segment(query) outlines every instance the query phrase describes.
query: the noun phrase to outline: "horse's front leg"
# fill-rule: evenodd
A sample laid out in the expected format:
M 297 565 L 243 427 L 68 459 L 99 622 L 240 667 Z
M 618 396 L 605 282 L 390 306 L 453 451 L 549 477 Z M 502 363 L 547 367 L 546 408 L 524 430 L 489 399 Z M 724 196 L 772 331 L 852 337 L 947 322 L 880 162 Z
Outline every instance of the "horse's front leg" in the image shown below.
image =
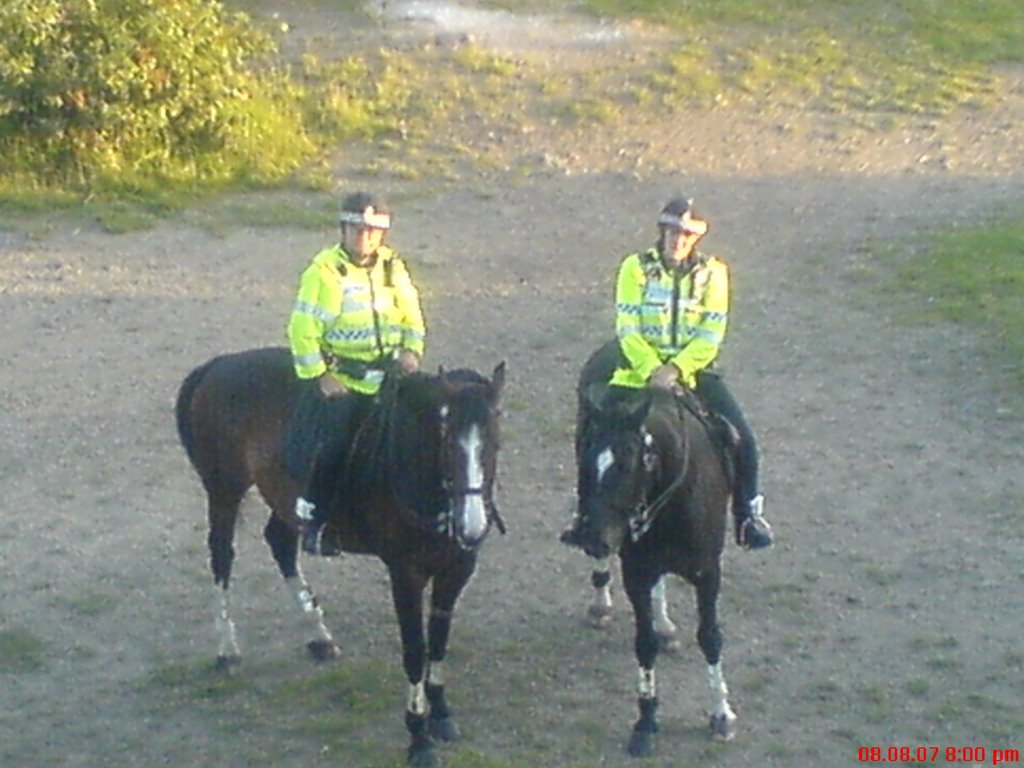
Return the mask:
M 411 738 L 407 753 L 407 759 L 410 764 L 419 768 L 430 768 L 436 764 L 433 744 L 428 727 L 428 702 L 425 683 L 426 659 L 426 646 L 423 623 L 423 593 L 426 579 L 409 573 L 401 567 L 390 567 L 390 573 L 393 601 L 399 623 L 403 653 L 403 666 L 410 685 L 405 718 L 406 726 Z
M 623 585 L 634 611 L 635 627 L 635 653 L 638 664 L 638 701 L 639 717 L 634 726 L 628 746 L 629 755 L 639 757 L 649 755 L 654 751 L 655 735 L 658 729 L 656 720 L 657 698 L 655 676 L 655 664 L 659 648 L 658 638 L 654 628 L 651 590 L 659 577 L 627 566 L 624 560 Z
M 429 663 L 427 672 L 426 693 L 430 707 L 429 728 L 431 736 L 444 741 L 455 741 L 460 736 L 445 697 L 444 659 L 446 655 L 452 621 L 457 600 L 475 570 L 476 556 L 463 553 L 455 566 L 434 578 L 428 629 L 428 651 Z
M 714 567 L 705 569 L 696 584 L 697 604 L 699 623 L 697 634 L 697 639 L 707 663 L 707 677 L 711 695 L 711 706 L 709 716 L 709 724 L 712 737 L 718 740 L 731 740 L 735 734 L 735 726 L 736 716 L 730 706 L 727 698 L 728 692 L 722 669 L 721 653 L 724 642 L 717 620 L 717 602 L 720 586 L 721 574 L 720 563 Z
M 323 612 L 315 593 L 305 578 L 298 563 L 298 534 L 290 527 L 272 514 L 264 530 L 264 538 L 271 550 L 280 572 L 293 595 L 312 638 L 306 643 L 312 657 L 320 662 L 338 658 L 342 652 L 324 623 Z

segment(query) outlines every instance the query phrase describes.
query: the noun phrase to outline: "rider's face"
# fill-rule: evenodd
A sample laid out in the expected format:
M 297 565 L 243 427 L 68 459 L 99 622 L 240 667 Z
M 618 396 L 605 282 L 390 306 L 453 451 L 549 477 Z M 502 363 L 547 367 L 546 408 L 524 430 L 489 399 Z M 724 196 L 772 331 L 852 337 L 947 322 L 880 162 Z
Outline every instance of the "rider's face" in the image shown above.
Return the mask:
M 666 227 L 662 231 L 662 256 L 669 265 L 676 266 L 683 262 L 690 255 L 701 236 L 700 234 Z
M 348 225 L 344 227 L 344 248 L 348 253 L 360 261 L 370 257 L 379 249 L 383 241 L 385 230 L 377 228 L 362 226 Z

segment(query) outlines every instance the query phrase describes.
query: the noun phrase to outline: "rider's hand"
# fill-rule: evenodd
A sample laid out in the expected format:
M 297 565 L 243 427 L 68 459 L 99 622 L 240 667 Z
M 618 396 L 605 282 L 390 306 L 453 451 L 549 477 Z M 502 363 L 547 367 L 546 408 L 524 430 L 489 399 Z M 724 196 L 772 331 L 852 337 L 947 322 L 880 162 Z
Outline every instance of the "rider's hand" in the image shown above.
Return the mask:
M 671 390 L 681 386 L 679 369 L 674 365 L 669 362 L 658 367 L 649 377 L 648 382 L 651 387 L 661 389 Z
M 396 360 L 398 366 L 403 373 L 412 373 L 420 370 L 420 360 L 418 355 L 414 352 L 408 349 L 402 349 L 397 353 Z
M 317 379 L 319 391 L 324 398 L 334 398 L 342 396 L 348 393 L 348 388 L 340 381 L 329 372 L 326 372 Z

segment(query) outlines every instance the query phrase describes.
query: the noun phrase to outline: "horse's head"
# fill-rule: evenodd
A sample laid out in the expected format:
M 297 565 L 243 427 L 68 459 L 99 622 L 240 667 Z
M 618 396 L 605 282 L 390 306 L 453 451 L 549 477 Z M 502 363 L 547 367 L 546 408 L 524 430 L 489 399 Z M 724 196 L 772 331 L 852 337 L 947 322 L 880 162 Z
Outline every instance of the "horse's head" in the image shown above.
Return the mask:
M 490 379 L 472 371 L 462 369 L 440 373 L 441 390 L 442 462 L 445 489 L 449 505 L 447 517 L 449 532 L 464 549 L 474 549 L 482 543 L 493 522 L 504 528 L 494 501 L 494 491 L 499 443 L 498 419 L 500 398 L 504 383 L 505 365 L 503 361 L 494 370 Z
M 654 485 L 658 463 L 653 437 L 644 426 L 651 400 L 643 398 L 593 412 L 588 445 L 581 456 L 579 500 L 582 529 L 581 543 L 585 552 L 592 557 L 604 558 L 619 551 L 632 524 L 645 508 Z

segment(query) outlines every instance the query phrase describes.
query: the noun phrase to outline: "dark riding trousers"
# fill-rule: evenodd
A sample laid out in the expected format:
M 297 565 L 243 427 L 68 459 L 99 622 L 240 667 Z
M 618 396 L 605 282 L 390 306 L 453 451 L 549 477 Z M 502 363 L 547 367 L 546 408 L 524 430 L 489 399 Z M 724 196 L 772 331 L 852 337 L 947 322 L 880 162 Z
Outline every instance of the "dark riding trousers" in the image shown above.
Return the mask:
M 320 392 L 317 380 L 304 380 L 286 441 L 286 467 L 294 479 L 307 482 L 305 498 L 314 504 L 319 514 L 326 513 L 326 506 L 340 482 L 344 482 L 347 472 L 349 455 L 355 433 L 372 408 L 375 397 L 351 391 L 342 397 L 326 398 Z

